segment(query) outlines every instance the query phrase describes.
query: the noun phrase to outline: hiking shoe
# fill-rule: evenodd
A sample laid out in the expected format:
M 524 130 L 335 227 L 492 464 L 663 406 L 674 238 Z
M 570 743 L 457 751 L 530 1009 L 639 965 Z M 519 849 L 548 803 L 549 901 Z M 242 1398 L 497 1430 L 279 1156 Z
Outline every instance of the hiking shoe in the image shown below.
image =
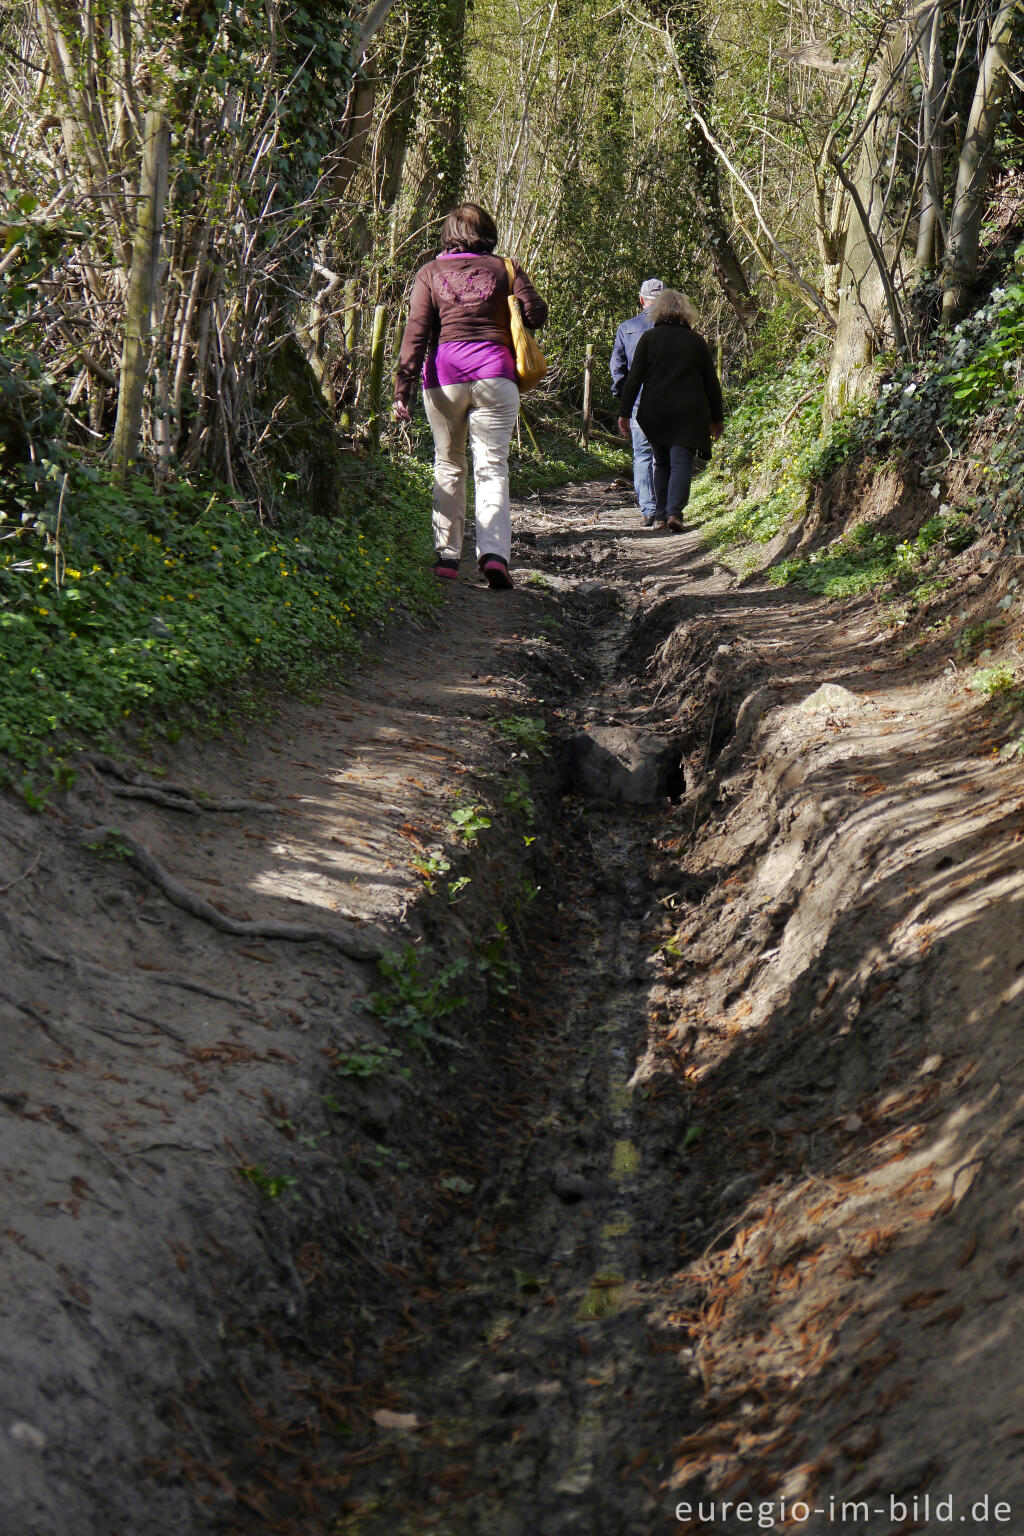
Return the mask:
M 458 562 L 454 559 L 438 556 L 431 570 L 436 577 L 446 580 L 456 580 L 458 575 Z
M 508 563 L 502 556 L 492 554 L 480 558 L 479 567 L 490 588 L 497 590 L 504 590 L 512 588 L 514 584 L 508 568 Z
M 681 518 L 678 514 L 672 514 L 667 520 L 667 525 L 668 529 L 675 533 L 683 533 L 685 526 Z

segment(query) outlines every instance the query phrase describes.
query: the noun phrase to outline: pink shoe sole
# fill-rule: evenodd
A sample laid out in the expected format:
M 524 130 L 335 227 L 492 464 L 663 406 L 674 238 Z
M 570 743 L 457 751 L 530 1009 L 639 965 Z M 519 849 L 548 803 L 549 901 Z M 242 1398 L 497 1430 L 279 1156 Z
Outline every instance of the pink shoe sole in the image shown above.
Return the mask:
M 481 560 L 480 569 L 492 589 L 499 590 L 511 589 L 514 584 L 505 561 L 495 555 Z
M 432 569 L 434 576 L 443 580 L 456 580 L 458 576 L 457 569 L 447 566 L 436 565 Z

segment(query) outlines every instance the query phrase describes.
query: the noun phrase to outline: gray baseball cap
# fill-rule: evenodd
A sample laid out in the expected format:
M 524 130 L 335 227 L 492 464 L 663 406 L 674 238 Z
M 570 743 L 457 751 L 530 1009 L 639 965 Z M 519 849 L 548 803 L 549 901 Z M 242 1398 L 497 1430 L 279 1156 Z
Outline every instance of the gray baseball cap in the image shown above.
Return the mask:
M 654 297 L 663 290 L 665 285 L 660 279 L 654 278 L 648 278 L 642 282 L 639 292 L 641 297 L 645 299 L 650 299 Z

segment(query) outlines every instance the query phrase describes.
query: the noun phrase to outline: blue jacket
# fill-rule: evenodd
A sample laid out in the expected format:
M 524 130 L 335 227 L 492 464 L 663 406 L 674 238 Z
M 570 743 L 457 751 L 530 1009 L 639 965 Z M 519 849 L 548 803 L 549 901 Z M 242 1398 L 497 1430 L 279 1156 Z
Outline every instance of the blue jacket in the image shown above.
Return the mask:
M 610 367 L 613 393 L 616 397 L 620 395 L 633 362 L 634 354 L 641 335 L 652 328 L 652 323 L 648 318 L 644 310 L 623 322 L 618 327 L 611 356 Z

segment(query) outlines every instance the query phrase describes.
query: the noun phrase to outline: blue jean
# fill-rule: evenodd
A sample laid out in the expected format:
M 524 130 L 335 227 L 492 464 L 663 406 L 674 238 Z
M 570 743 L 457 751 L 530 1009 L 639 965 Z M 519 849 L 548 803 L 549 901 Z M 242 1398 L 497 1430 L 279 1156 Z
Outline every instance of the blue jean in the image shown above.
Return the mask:
M 691 448 L 674 445 L 652 445 L 654 464 L 653 474 L 656 502 L 656 519 L 661 521 L 682 511 L 688 501 L 693 469 L 694 452 Z
M 634 485 L 642 516 L 647 521 L 651 521 L 655 514 L 655 500 L 652 446 L 634 416 L 630 421 L 632 440 Z

